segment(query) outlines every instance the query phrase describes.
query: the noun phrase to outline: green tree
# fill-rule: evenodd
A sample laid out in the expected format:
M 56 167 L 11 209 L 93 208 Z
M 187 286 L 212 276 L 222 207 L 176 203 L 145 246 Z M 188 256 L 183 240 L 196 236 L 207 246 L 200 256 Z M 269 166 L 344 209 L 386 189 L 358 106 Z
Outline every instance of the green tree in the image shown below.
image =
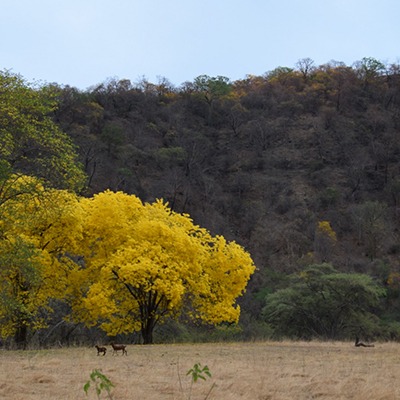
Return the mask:
M 377 318 L 373 313 L 374 308 L 378 306 L 380 298 L 384 295 L 385 291 L 369 276 L 361 274 L 340 273 L 329 264 L 319 264 L 310 266 L 298 274 L 293 275 L 290 287 L 278 291 L 266 297 L 266 305 L 263 310 L 264 317 L 274 328 L 278 335 L 309 339 L 313 338 L 336 339 L 343 339 L 361 332 L 368 332 L 376 322 Z
M 35 176 L 44 179 L 55 188 L 81 190 L 84 184 L 85 178 L 77 159 L 74 147 L 68 136 L 61 131 L 51 118 L 57 106 L 54 92 L 51 87 L 34 88 L 23 80 L 20 76 L 5 72 L 0 72 L 0 155 L 3 165 L 8 165 L 12 172 Z
M 222 96 L 229 94 L 231 90 L 231 85 L 228 78 L 223 76 L 211 77 L 205 75 L 201 75 L 194 79 L 194 85 L 195 89 L 203 94 L 206 101 L 210 104 L 215 99 Z
M 212 121 L 213 108 L 215 100 L 216 100 L 228 95 L 232 91 L 232 86 L 230 83 L 229 78 L 223 76 L 211 77 L 207 75 L 201 75 L 194 79 L 194 88 L 197 92 L 201 94 L 208 105 L 208 124 L 210 125 Z
M 176 317 L 183 312 L 189 317 L 213 324 L 225 322 L 237 323 L 241 309 L 236 303 L 236 298 L 244 292 L 247 282 L 254 271 L 254 266 L 249 254 L 234 242 L 227 242 L 220 236 L 213 237 L 204 229 L 194 225 L 189 216 L 176 213 L 161 201 L 143 205 L 136 196 L 107 191 L 99 194 L 90 199 L 81 199 L 81 205 L 86 215 L 83 224 L 85 232 L 81 245 L 86 267 L 80 271 L 77 282 L 80 293 L 71 300 L 75 318 L 89 325 L 98 325 L 111 336 L 136 331 L 141 331 L 144 343 L 152 343 L 154 328 L 167 319 Z
M 358 73 L 360 78 L 364 81 L 365 85 L 367 85 L 378 76 L 383 74 L 386 68 L 384 64 L 380 61 L 374 58 L 370 57 L 365 57 L 360 61 L 354 62 L 356 70 Z

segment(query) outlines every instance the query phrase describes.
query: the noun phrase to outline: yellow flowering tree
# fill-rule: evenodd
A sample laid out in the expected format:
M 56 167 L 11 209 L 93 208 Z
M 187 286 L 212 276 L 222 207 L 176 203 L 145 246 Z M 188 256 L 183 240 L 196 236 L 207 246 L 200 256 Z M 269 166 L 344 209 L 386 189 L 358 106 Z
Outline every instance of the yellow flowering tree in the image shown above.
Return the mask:
M 75 296 L 72 302 L 75 318 L 91 325 L 98 325 L 111 336 L 136 331 L 141 332 L 144 343 L 152 343 L 154 327 L 168 317 L 174 317 L 184 311 L 191 317 L 215 324 L 225 321 L 238 322 L 240 310 L 235 301 L 244 291 L 248 281 L 255 268 L 250 255 L 236 243 L 227 243 L 223 237 L 213 237 L 207 230 L 195 225 L 188 215 L 177 214 L 161 201 L 143 205 L 136 196 L 107 191 L 80 202 L 86 216 L 84 220 L 84 237 L 81 244 L 86 267 L 80 271 L 79 288 L 82 298 Z
M 73 251 L 80 236 L 80 227 L 79 206 L 76 196 L 66 191 L 46 190 L 36 178 L 20 175 L 10 175 L 9 179 L 2 181 L 3 195 L 0 199 L 0 256 L 0 337 L 14 337 L 16 344 L 22 348 L 26 345 L 29 333 L 46 325 L 46 316 L 51 310 L 49 303 L 51 299 L 64 297 L 65 290 L 69 285 L 69 271 L 75 269 L 75 264 L 66 255 L 68 251 Z

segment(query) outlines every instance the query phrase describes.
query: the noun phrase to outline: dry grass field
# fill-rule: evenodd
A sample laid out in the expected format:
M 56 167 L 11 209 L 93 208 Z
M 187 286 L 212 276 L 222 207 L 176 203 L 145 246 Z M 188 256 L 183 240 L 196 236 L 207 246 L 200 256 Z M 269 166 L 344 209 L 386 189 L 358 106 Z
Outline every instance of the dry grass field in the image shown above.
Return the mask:
M 95 348 L 77 348 L 31 351 L 0 351 L 0 400 L 59 400 L 98 399 L 92 387 L 86 397 L 83 387 L 93 369 L 98 369 L 115 384 L 112 394 L 114 400 L 206 400 L 248 399 L 253 400 L 352 399 L 359 400 L 400 400 L 400 345 L 391 343 L 376 344 L 374 348 L 355 348 L 352 343 L 286 342 L 173 345 L 128 346 L 128 356 L 113 356 L 110 347 L 106 356 L 98 356 Z M 189 391 L 191 379 L 185 373 L 196 364 L 208 365 L 213 377 L 204 380 L 198 380 Z

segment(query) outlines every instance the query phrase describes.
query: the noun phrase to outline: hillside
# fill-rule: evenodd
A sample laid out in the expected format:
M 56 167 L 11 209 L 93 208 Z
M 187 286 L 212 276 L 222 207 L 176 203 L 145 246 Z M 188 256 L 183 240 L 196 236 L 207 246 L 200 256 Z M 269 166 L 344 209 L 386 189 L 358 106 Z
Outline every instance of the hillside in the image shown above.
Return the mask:
M 249 76 L 242 80 L 231 82 L 228 78 L 201 76 L 175 89 L 164 77 L 154 84 L 144 80 L 134 85 L 128 80 L 109 80 L 84 92 L 71 87 L 55 87 L 61 104 L 54 119 L 77 145 L 81 161 L 88 176 L 88 195 L 108 188 L 136 194 L 145 202 L 164 197 L 175 211 L 189 213 L 196 223 L 206 227 L 214 234 L 220 234 L 245 246 L 255 260 L 258 270 L 251 282 L 244 308 L 257 309 L 251 294 L 270 284 L 271 272 L 284 274 L 296 271 L 313 262 L 331 262 L 339 271 L 368 273 L 386 283 L 389 275 L 398 272 L 398 261 L 400 252 L 398 206 L 400 196 L 400 70 L 398 65 L 386 66 L 372 58 L 365 58 L 350 67 L 340 63 L 332 63 L 316 67 L 310 59 L 299 60 L 296 70 L 280 67 L 262 76 Z M 327 220 L 336 240 L 329 241 L 317 226 Z

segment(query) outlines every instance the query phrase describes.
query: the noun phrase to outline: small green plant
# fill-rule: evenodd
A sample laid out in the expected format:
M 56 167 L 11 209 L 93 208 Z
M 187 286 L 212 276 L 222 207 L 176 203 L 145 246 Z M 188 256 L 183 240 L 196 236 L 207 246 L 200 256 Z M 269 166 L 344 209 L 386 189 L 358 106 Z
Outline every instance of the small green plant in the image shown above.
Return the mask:
M 200 363 L 196 363 L 187 373 L 186 375 L 191 375 L 192 377 L 192 381 L 195 382 L 199 379 L 207 380 L 206 376 L 211 377 L 211 374 L 207 365 L 202 368 Z
M 211 377 L 211 373 L 207 365 L 206 364 L 203 368 L 200 363 L 196 363 L 192 368 L 188 370 L 186 375 L 191 377 L 191 382 L 188 399 L 191 399 L 191 395 L 193 383 L 197 382 L 200 379 L 205 380 L 203 381 L 207 380 L 207 377 Z M 215 383 L 213 383 L 204 400 L 207 400 L 208 397 L 215 385 Z
M 107 376 L 105 376 L 100 370 L 94 369 L 90 375 L 90 379 L 86 383 L 83 388 L 87 396 L 92 383 L 94 384 L 95 389 L 98 400 L 104 390 L 107 394 L 107 398 L 112 400 L 111 390 L 114 386 L 114 385 Z

